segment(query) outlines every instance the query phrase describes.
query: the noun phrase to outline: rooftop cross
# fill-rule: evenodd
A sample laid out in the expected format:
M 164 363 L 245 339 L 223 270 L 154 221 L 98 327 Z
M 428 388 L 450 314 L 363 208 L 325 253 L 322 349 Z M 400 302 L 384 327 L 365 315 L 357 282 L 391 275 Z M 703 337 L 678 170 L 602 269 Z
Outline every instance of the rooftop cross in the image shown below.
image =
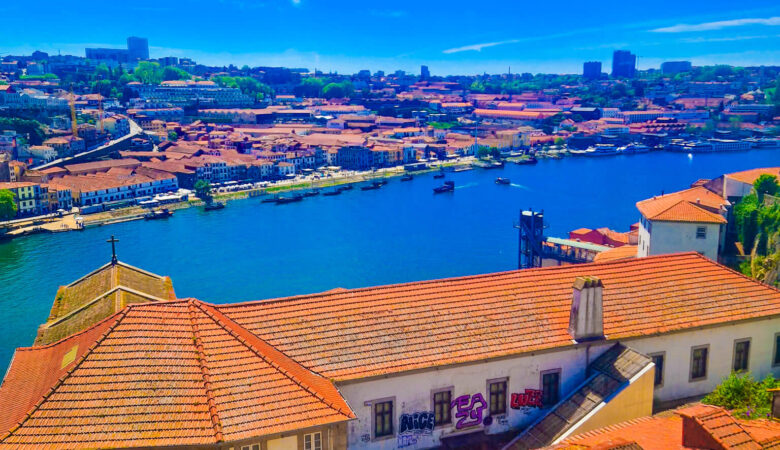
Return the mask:
M 115 247 L 115 243 L 120 241 L 117 238 L 116 240 L 113 234 L 110 239 L 105 242 L 107 242 L 111 243 L 112 251 L 112 258 L 111 262 L 113 265 L 117 264 L 118 260 L 117 259 Z

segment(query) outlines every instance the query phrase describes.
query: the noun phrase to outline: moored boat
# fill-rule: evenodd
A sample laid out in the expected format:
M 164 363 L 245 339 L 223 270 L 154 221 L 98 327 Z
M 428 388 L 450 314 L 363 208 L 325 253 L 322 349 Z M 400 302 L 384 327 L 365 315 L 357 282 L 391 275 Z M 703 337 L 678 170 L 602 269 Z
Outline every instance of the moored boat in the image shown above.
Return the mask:
M 511 183 L 511 181 L 509 178 L 499 177 L 495 179 L 495 183 L 498 184 L 500 184 L 507 185 Z
M 413 175 L 409 174 L 405 175 L 400 178 L 400 181 L 404 182 L 405 181 L 410 181 L 413 179 Z
M 224 209 L 226 205 L 222 202 L 214 202 L 207 204 L 203 207 L 205 211 L 210 211 L 215 210 Z
M 453 181 L 447 181 L 441 186 L 433 189 L 434 194 L 453 192 L 455 187 Z
M 333 189 L 335 190 L 327 191 L 323 192 L 322 196 L 334 196 L 339 195 L 343 192 L 342 191 L 341 189 Z
M 440 172 L 433 175 L 434 180 L 435 179 L 440 179 L 445 177 L 445 175 L 443 171 Z
M 145 220 L 151 220 L 162 219 L 171 217 L 174 213 L 166 208 L 166 209 L 151 211 L 144 215 Z
M 284 204 L 302 201 L 304 197 L 303 196 L 299 194 L 295 194 L 295 195 L 288 197 L 281 196 L 276 199 L 276 204 Z

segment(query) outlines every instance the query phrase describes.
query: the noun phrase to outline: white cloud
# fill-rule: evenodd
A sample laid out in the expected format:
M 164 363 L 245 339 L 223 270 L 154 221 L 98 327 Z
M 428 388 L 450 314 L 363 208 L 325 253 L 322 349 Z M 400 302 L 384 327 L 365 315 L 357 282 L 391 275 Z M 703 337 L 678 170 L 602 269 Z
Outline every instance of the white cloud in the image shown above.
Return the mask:
M 680 42 L 689 43 L 700 43 L 723 42 L 727 42 L 748 40 L 763 39 L 767 39 L 776 37 L 780 37 L 780 35 L 758 35 L 756 36 L 738 36 L 726 37 L 706 38 L 702 37 L 694 38 L 689 38 L 681 39 Z
M 494 42 L 487 43 L 475 44 L 454 48 L 448 49 L 443 51 L 444 54 L 449 54 L 467 51 L 476 51 L 478 52 L 485 48 L 508 44 L 517 43 L 521 41 L 514 39 L 513 40 L 509 40 Z
M 767 18 L 749 18 L 709 22 L 694 24 L 678 24 L 673 26 L 658 28 L 650 30 L 651 32 L 662 33 L 679 33 L 684 32 L 707 31 L 718 30 L 731 27 L 735 27 L 751 25 L 780 26 L 780 17 L 776 16 Z

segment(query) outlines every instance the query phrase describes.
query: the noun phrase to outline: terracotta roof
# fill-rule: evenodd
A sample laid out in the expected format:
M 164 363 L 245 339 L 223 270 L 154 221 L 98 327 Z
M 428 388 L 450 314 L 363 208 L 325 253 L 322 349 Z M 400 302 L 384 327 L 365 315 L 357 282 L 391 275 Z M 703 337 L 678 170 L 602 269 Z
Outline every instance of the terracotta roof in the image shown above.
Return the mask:
M 701 404 L 675 411 L 681 416 L 693 420 L 716 441 L 726 449 L 737 448 L 747 450 L 751 449 L 759 450 L 762 448 L 752 437 L 727 411 L 722 408 L 714 406 Z
M 579 276 L 597 276 L 603 281 L 604 326 L 607 337 L 614 340 L 780 314 L 780 292 L 719 265 L 695 252 L 616 261 L 526 270 L 331 292 L 273 300 L 219 306 L 220 310 L 303 365 L 329 378 L 344 380 L 395 373 L 571 345 L 568 329 L 573 280 Z
M 752 185 L 755 181 L 759 177 L 764 174 L 774 175 L 780 179 L 780 167 L 772 167 L 768 168 L 760 168 L 727 174 L 724 176 L 744 183 Z
M 132 305 L 82 333 L 48 346 L 17 349 L 0 392 L 4 413 L 0 415 L 0 449 L 130 447 L 200 445 L 228 442 L 349 420 L 355 416 L 330 380 L 309 371 L 211 306 L 193 299 L 168 302 Z
M 628 258 L 637 258 L 638 247 L 635 245 L 625 245 L 619 247 L 613 248 L 599 253 L 594 256 L 594 262 L 605 262 Z
M 726 219 L 719 212 L 731 203 L 700 185 L 689 189 L 640 201 L 636 205 L 642 215 L 650 220 L 681 222 L 712 223 L 727 223 Z

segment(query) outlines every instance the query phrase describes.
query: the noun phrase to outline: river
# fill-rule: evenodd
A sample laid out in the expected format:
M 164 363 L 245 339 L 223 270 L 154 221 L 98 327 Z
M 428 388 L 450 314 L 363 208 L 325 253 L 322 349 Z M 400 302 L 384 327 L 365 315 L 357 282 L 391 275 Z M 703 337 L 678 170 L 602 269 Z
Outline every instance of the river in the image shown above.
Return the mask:
M 4 373 L 15 347 L 32 345 L 38 325 L 45 321 L 59 285 L 68 284 L 110 260 L 110 245 L 104 241 L 113 233 L 118 238 L 117 251 L 120 260 L 158 274 L 171 276 L 177 296 L 219 303 L 244 301 L 316 292 L 339 287 L 350 288 L 516 269 L 518 237 L 513 225 L 521 208 L 544 209 L 548 236 L 565 237 L 572 228 L 605 226 L 622 231 L 638 220 L 636 201 L 658 194 L 687 188 L 695 180 L 744 169 L 780 165 L 780 151 L 763 150 L 750 152 L 689 155 L 665 152 L 597 158 L 572 157 L 561 160 L 541 160 L 537 166 L 508 165 L 502 170 L 479 170 L 447 174 L 457 187 L 453 194 L 432 195 L 432 188 L 444 182 L 423 174 L 406 183 L 394 178 L 380 190 L 366 191 L 355 189 L 333 197 L 318 196 L 288 205 L 261 204 L 258 198 L 231 202 L 226 209 L 207 213 L 198 208 L 179 210 L 168 220 L 130 222 L 76 232 L 32 236 L 0 244 L 0 306 L 6 325 L 0 328 L 0 373 Z M 512 185 L 495 185 L 496 176 L 511 178 Z

